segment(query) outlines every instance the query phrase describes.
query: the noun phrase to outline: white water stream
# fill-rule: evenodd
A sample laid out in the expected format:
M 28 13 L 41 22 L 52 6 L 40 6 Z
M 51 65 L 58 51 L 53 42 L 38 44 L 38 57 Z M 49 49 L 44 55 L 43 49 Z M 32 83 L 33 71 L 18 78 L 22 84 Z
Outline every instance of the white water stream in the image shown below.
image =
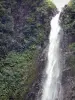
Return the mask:
M 61 80 L 61 65 L 60 58 L 61 60 L 60 45 L 60 38 L 61 40 L 60 35 L 59 33 L 61 28 L 60 27 L 59 23 L 59 19 L 62 7 L 70 1 L 68 0 L 53 0 L 53 1 L 56 5 L 60 12 L 54 17 L 52 18 L 51 25 L 51 30 L 49 38 L 49 45 L 48 56 L 48 60 L 44 75 L 46 76 L 46 77 L 42 85 L 43 85 L 42 89 L 42 93 L 41 100 L 63 100 L 63 96 L 61 83 L 60 78 Z M 40 100 L 40 98 L 37 99 Z
M 52 19 L 51 24 L 51 30 L 49 39 L 50 41 L 49 49 L 48 56 L 48 62 L 45 74 L 46 74 L 46 78 L 45 82 L 43 86 L 43 92 L 42 99 L 40 100 L 60 100 L 61 87 L 60 76 L 60 48 L 59 50 L 60 43 L 60 39 L 59 30 L 60 32 L 59 19 L 60 13 L 59 13 Z

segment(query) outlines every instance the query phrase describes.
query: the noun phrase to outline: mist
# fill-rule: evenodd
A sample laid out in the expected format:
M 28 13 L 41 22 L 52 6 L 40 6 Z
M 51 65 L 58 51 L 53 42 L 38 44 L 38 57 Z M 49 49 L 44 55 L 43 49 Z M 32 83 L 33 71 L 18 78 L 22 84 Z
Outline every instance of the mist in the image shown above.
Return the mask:
M 69 4 L 67 3 L 71 0 L 52 0 L 53 2 L 59 10 L 63 7 L 65 6 L 63 5 Z

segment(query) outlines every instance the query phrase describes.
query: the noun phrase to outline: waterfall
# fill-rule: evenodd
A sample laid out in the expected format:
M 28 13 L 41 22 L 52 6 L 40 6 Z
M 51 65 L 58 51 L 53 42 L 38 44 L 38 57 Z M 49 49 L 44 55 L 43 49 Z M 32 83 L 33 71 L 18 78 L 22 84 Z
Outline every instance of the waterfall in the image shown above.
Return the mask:
M 44 74 L 45 78 L 43 82 L 42 80 L 42 86 L 43 84 L 42 89 L 42 94 L 41 99 L 39 96 L 37 100 L 63 100 L 63 92 L 62 92 L 63 90 L 61 84 L 61 66 L 62 68 L 61 59 L 61 55 L 60 44 L 61 36 L 60 32 L 61 28 L 59 24 L 59 19 L 62 7 L 70 1 L 70 0 L 65 1 L 65 0 L 64 1 L 64 2 L 60 0 L 53 0 L 57 7 L 59 11 L 59 12 L 56 16 L 52 18 L 51 23 L 51 30 L 49 38 L 49 45 L 48 56 L 48 60 L 46 68 Z M 60 1 L 61 2 L 56 2 L 56 1 Z
M 59 50 L 60 42 L 60 36 L 59 32 L 60 30 L 59 21 L 60 11 L 56 16 L 52 18 L 51 25 L 51 30 L 49 38 L 50 42 L 49 40 L 49 46 L 48 57 L 48 61 L 46 69 L 45 68 L 46 72 L 45 70 L 46 79 L 43 85 L 43 93 L 41 99 L 42 100 L 60 100 L 61 89 L 60 74 L 60 48 Z

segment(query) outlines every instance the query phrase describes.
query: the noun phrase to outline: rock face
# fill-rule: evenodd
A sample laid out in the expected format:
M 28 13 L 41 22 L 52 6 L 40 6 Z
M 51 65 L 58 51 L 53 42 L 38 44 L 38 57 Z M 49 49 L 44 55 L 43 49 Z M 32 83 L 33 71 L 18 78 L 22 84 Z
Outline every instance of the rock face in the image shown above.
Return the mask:
M 43 75 L 41 75 L 45 65 L 46 59 L 45 55 L 46 53 L 45 48 L 47 47 L 48 43 L 48 39 L 50 28 L 50 22 L 52 18 L 57 12 L 57 10 L 55 6 L 51 1 L 45 0 L 0 0 L 0 100 L 36 100 L 35 98 L 38 92 L 40 86 L 41 76 Z
M 75 4 L 74 0 L 70 0 L 72 1 L 68 4 L 70 5 L 65 6 L 61 14 L 60 18 L 61 22 L 60 24 L 63 29 L 64 32 L 63 37 L 63 41 L 65 42 L 62 42 L 63 55 L 64 55 L 65 62 L 63 70 L 62 79 L 63 93 L 63 100 L 75 100 Z

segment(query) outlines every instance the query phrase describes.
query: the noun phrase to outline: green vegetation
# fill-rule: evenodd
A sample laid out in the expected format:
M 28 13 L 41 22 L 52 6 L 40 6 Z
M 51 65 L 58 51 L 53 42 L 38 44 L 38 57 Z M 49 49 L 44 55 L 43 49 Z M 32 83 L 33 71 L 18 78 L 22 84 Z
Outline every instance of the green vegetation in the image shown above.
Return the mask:
M 73 7 L 74 6 L 75 8 L 75 0 L 70 0 L 70 3 L 69 1 L 68 6 Z
M 70 52 L 71 51 L 75 51 L 75 43 L 73 43 L 69 45 Z
M 45 1 L 49 7 L 53 8 L 57 8 L 56 7 L 53 3 L 52 0 L 45 0 Z
M 75 27 L 74 29 L 75 25 L 75 0 L 71 0 L 67 6 L 65 7 L 61 16 L 62 16 L 62 20 L 61 18 L 62 22 L 61 21 L 62 24 L 61 25 L 66 32 L 67 33 L 69 34 L 67 35 L 75 36 Z
M 50 20 L 54 14 L 54 12 L 52 11 L 56 10 L 56 8 L 54 4 L 49 0 L 0 0 L 0 100 L 24 100 L 24 96 L 28 93 L 29 89 L 36 77 L 37 72 L 36 61 L 37 58 L 40 50 L 41 52 L 44 46 L 44 41 L 48 39 L 48 37 L 50 29 Z
M 66 65 L 66 69 L 68 67 L 72 69 L 70 71 L 72 75 L 75 75 L 75 0 L 70 0 L 70 1 L 67 6 L 64 7 L 63 12 L 62 12 L 60 17 L 61 23 L 61 25 L 64 31 L 64 39 L 66 43 L 64 43 L 65 47 L 64 48 L 65 50 L 68 54 L 66 58 L 66 63 L 65 61 Z
M 27 1 L 29 0 L 6 0 L 8 1 L 4 0 L 0 0 L 0 38 L 1 36 L 0 41 L 0 58 L 5 57 L 8 52 L 14 50 L 18 51 L 22 51 L 25 48 L 29 48 L 30 44 L 31 46 L 33 45 L 37 45 L 41 46 L 41 43 L 42 45 L 45 39 L 46 41 L 46 39 L 49 34 L 50 28 L 49 17 L 52 17 L 53 13 L 53 12 L 56 8 L 54 4 L 49 0 L 34 0 L 36 1 L 31 0 Z
M 72 74 L 73 75 L 75 75 L 75 43 L 70 43 L 68 49 L 70 52 L 69 51 L 70 55 L 69 53 L 68 56 L 66 60 L 66 63 L 67 67 L 71 68 Z
M 73 11 L 75 12 L 75 0 L 70 0 L 70 3 L 69 1 L 68 5 L 72 10 Z
M 68 67 L 70 67 L 74 75 L 75 75 L 75 53 L 74 55 L 75 51 L 75 42 L 70 44 L 68 50 L 69 48 L 70 53 L 71 53 L 66 60 L 66 63 Z
M 75 75 L 75 56 L 73 55 L 71 55 L 67 58 L 66 63 L 67 67 L 70 67 L 72 71 L 72 74 Z
M 22 53 L 10 52 L 4 60 L 3 58 L 0 62 L 0 100 L 9 100 L 9 98 L 13 98 L 15 100 L 22 100 L 24 99 L 24 95 L 28 92 L 29 88 L 33 82 L 33 81 L 36 77 L 36 72 L 37 74 L 36 69 L 37 69 L 35 64 L 35 60 L 37 56 L 38 52 L 36 50 L 30 51 L 28 50 Z

